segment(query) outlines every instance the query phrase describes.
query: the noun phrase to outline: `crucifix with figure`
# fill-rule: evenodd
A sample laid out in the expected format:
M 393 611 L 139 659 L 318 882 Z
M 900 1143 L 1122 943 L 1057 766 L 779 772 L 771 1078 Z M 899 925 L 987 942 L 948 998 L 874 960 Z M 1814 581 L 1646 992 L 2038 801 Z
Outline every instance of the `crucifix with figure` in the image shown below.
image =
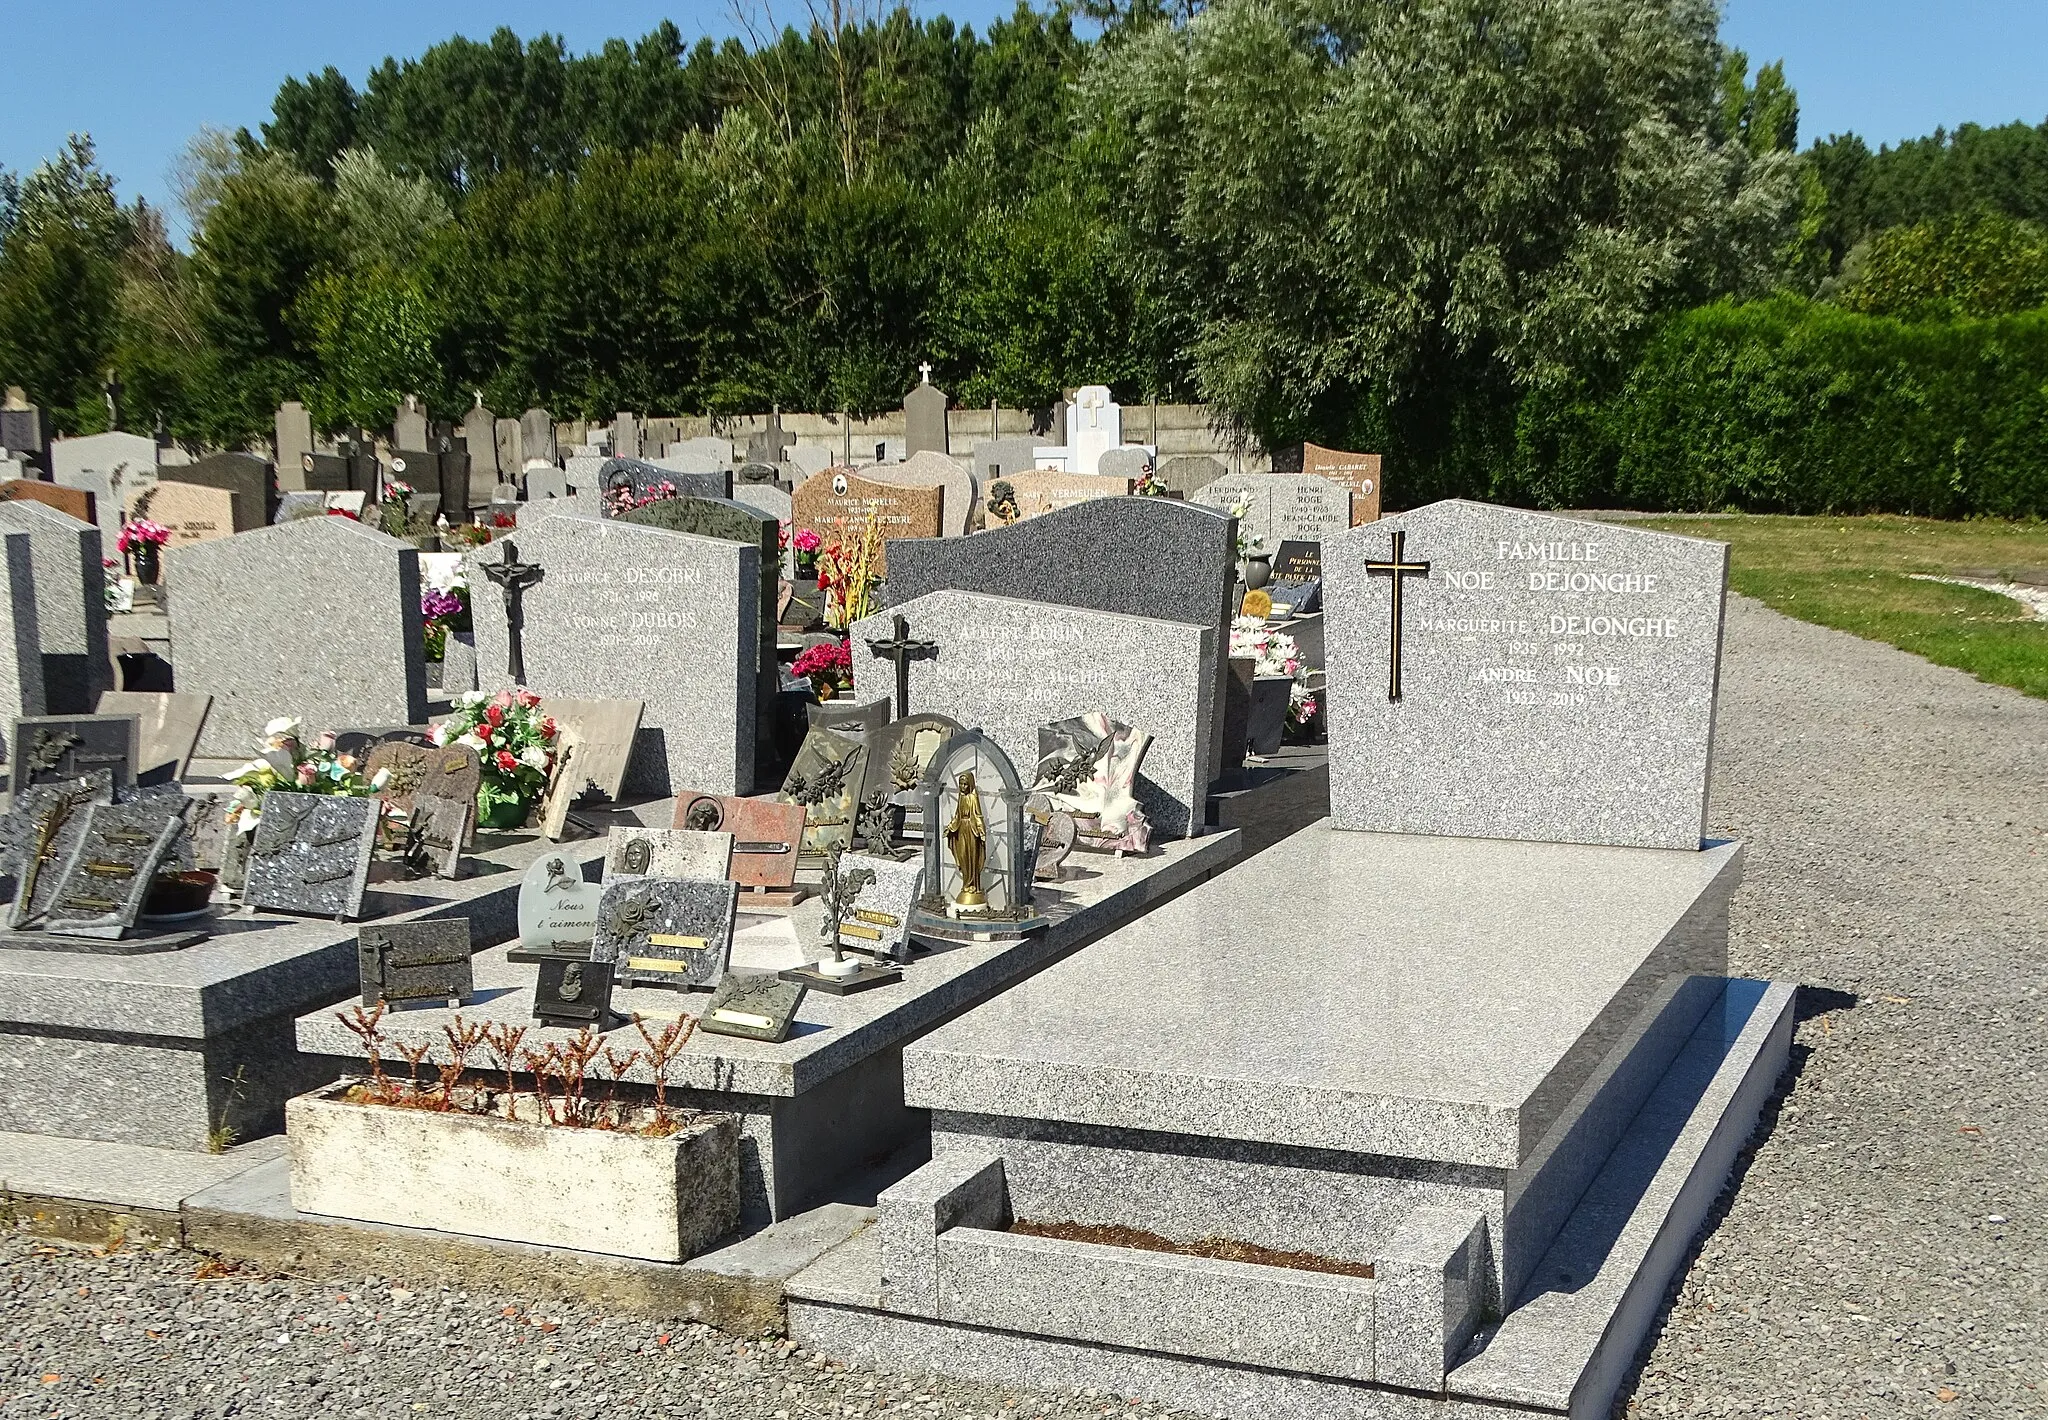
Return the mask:
M 892 637 L 871 639 L 868 643 L 872 656 L 894 660 L 896 669 L 896 719 L 908 717 L 909 679 L 910 661 L 935 656 L 939 648 L 935 642 L 910 639 L 907 620 L 902 614 L 893 617 Z
M 1429 576 L 1430 562 L 1408 562 L 1405 558 L 1405 531 L 1396 530 L 1391 533 L 1391 558 L 1385 561 L 1368 560 L 1364 567 L 1368 575 L 1389 577 L 1391 586 L 1388 698 L 1391 703 L 1402 700 L 1402 678 L 1403 578 L 1410 576 Z
M 525 686 L 526 678 L 523 656 L 523 592 L 541 581 L 546 571 L 540 565 L 520 562 L 515 544 L 505 540 L 503 561 L 482 564 L 486 576 L 500 587 L 504 594 L 508 634 L 508 655 L 507 674 L 516 686 Z

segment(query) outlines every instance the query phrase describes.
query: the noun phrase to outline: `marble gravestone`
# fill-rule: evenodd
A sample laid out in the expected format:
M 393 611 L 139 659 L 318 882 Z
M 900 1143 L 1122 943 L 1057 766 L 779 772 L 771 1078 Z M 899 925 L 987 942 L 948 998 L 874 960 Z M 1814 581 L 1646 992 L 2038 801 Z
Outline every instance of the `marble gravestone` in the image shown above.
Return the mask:
M 1333 820 L 1338 827 L 1386 832 L 1698 850 L 1704 829 L 1727 565 L 1726 544 L 1453 499 L 1382 519 L 1323 544 Z
M 271 790 L 262 799 L 259 822 L 251 840 L 243 894 L 244 905 L 255 908 L 345 919 L 359 917 L 382 805 L 375 799 Z
M 106 555 L 117 555 L 114 548 L 127 507 L 136 493 L 156 483 L 158 476 L 159 449 L 152 439 L 120 431 L 57 441 L 50 449 L 52 481 L 59 486 L 91 493 Z
M 576 860 L 560 852 L 549 852 L 536 859 L 523 876 L 519 893 L 518 916 L 521 948 L 529 952 L 580 951 L 586 954 L 594 937 L 601 890 L 600 884 L 585 881 Z
M 522 646 L 527 687 L 543 696 L 632 698 L 643 702 L 638 744 L 624 784 L 627 792 L 663 797 L 685 783 L 728 793 L 752 792 L 755 756 L 761 567 L 758 550 L 751 546 L 619 522 L 560 515 L 547 517 L 468 555 L 481 687 L 493 690 L 509 686 L 506 592 L 484 571 L 514 548 L 521 563 L 540 567 L 539 579 L 521 592 Z
M 728 877 L 734 841 L 730 832 L 703 832 L 681 828 L 663 829 L 628 827 L 611 829 L 600 882 L 607 884 L 623 879 L 648 877 L 723 881 Z
M 34 501 L 0 503 L 0 531 L 28 533 L 35 570 L 36 625 L 47 711 L 54 714 L 89 713 L 99 695 L 113 687 L 114 675 L 109 649 L 101 534 L 96 526 Z
M 223 453 L 206 456 L 188 465 L 160 469 L 159 480 L 225 490 L 233 495 L 231 514 L 232 531 L 239 532 L 268 525 L 276 499 L 275 484 L 269 462 L 258 456 L 240 453 Z
M 1133 480 L 1096 474 L 1078 474 L 1051 470 L 1026 472 L 986 482 L 983 491 L 987 526 L 1027 520 L 1093 500 L 1131 494 Z
M 124 787 L 135 784 L 139 754 L 139 719 L 125 714 L 86 714 L 65 716 L 21 717 L 13 720 L 10 731 L 13 751 L 9 764 L 9 789 L 17 797 L 32 785 L 70 781 L 103 769 L 111 773 L 113 785 Z
M 881 564 L 885 576 L 888 543 L 903 538 L 938 537 L 942 532 L 943 489 L 883 482 L 843 467 L 834 467 L 807 479 L 792 495 L 791 531 L 813 530 L 829 542 L 843 535 L 848 541 L 858 537 L 871 514 L 876 519 L 883 542 Z
M 728 967 L 736 919 L 737 885 L 729 881 L 621 878 L 602 888 L 590 959 L 611 963 L 620 986 L 714 987 Z
M 1326 448 L 1306 442 L 1302 450 L 1303 459 L 1302 472 L 1337 482 L 1352 492 L 1351 517 L 1354 525 L 1377 520 L 1381 515 L 1383 490 L 1381 476 L 1382 456 L 1374 453 L 1356 453 Z
M 176 590 L 168 607 L 180 693 L 212 695 L 214 703 L 201 738 L 201 754 L 233 758 L 250 753 L 267 721 L 284 714 L 299 717 L 309 731 L 358 725 L 419 725 L 427 718 L 418 549 L 349 519 L 329 516 L 273 527 L 176 550 L 167 559 Z
M 1216 757 L 1222 664 L 1213 627 L 958 591 L 935 591 L 853 625 L 854 644 L 889 635 L 892 614 L 904 614 L 914 637 L 938 643 L 937 655 L 910 663 L 911 707 L 982 728 L 1017 764 L 1036 764 L 1040 726 L 1099 710 L 1154 737 L 1136 784 L 1136 796 L 1160 838 L 1199 835 Z M 877 697 L 894 691 L 895 666 L 886 660 L 855 657 L 856 697 Z
M 838 929 L 838 948 L 869 954 L 887 961 L 906 962 L 910 957 L 909 924 L 921 890 L 923 875 L 922 862 L 848 853 L 841 858 L 841 871 L 865 870 L 869 878 L 856 889 Z
M 1100 460 L 1103 453 L 1123 444 L 1121 411 L 1107 386 L 1095 385 L 1078 388 L 1067 411 L 1066 444 L 1069 470 L 1080 474 L 1093 475 L 1101 473 Z
M 168 554 L 196 545 L 228 538 L 240 530 L 236 524 L 236 496 L 230 490 L 166 480 L 150 485 L 132 496 L 125 513 L 128 520 L 147 519 L 163 525 L 171 534 L 163 547 L 166 556 L 161 574 L 165 582 L 170 581 Z
M 501 459 L 501 470 L 508 472 L 519 472 L 535 461 L 553 465 L 557 459 L 556 430 L 552 414 L 544 408 L 530 408 L 518 420 L 518 435 L 521 457 L 517 464 L 505 465 Z
M 978 502 L 974 483 L 966 468 L 956 460 L 937 452 L 913 453 L 904 463 L 869 466 L 861 471 L 871 481 L 919 487 L 935 487 L 942 490 L 940 534 L 945 537 L 961 537 L 967 533 Z
M 1227 512 L 1235 505 L 1246 504 L 1245 527 L 1265 551 L 1271 552 L 1283 541 L 1321 541 L 1347 530 L 1352 524 L 1350 491 L 1333 480 L 1305 474 L 1268 473 L 1227 476 L 1212 481 L 1192 495 L 1192 501 Z
M 954 589 L 1187 623 L 1212 629 L 1217 649 L 1217 700 L 1211 716 L 1220 729 L 1223 717 L 1222 665 L 1227 657 L 1236 559 L 1232 520 L 1225 514 L 1170 498 L 1095 499 L 1008 527 L 991 528 L 961 541 L 932 539 L 899 543 L 885 593 L 890 609 L 935 590 Z M 1222 740 L 1219 733 L 1214 773 L 1221 773 Z M 912 700 L 912 710 L 941 709 Z

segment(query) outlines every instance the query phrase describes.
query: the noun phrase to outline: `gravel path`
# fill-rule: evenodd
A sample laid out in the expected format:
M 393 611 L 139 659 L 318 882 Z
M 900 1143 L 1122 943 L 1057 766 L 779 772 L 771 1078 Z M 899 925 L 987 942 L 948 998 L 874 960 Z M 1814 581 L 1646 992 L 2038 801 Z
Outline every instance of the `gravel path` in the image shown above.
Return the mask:
M 1718 831 L 1750 840 L 1747 877 L 1734 905 L 1732 969 L 1809 985 L 1793 1060 L 1795 1080 L 1732 1198 L 1726 1195 L 1638 1379 L 1629 1416 L 1941 1417 L 1951 1420 L 2048 1415 L 2048 704 L 1882 646 L 1785 618 L 1747 600 L 1731 598 L 1711 820 Z
M 1736 902 L 1734 968 L 1811 985 L 1791 1087 L 1714 1221 L 1620 1412 L 1635 1416 L 1940 1417 L 1945 1420 L 2048 1415 L 2048 993 L 2048 706 L 1871 643 L 1788 620 L 1739 598 L 1731 603 L 1713 823 L 1751 842 L 1747 882 Z M 1115 1402 L 843 1371 L 803 1352 L 569 1310 L 557 1314 L 517 1298 L 406 1290 L 402 1280 L 354 1278 L 337 1284 L 213 1276 L 191 1253 L 95 1254 L 0 1234 L 0 1417 L 603 1416 L 650 1414 L 765 1420 L 851 1415 L 1085 1418 L 1158 1412 Z

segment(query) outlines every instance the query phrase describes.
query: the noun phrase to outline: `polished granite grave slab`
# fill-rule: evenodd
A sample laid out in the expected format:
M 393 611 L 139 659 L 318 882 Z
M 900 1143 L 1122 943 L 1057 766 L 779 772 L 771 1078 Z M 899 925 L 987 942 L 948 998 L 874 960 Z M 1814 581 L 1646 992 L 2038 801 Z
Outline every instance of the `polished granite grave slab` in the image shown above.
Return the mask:
M 1237 854 L 1235 833 L 1168 842 L 1142 858 L 1076 853 L 1066 882 L 1040 885 L 1040 900 L 1052 925 L 1036 938 L 954 945 L 914 957 L 901 982 L 842 997 L 812 991 L 801 1004 L 789 1039 L 778 1043 L 699 1033 L 691 1039 L 669 1075 L 688 1103 L 742 1114 L 742 1220 L 752 1225 L 786 1217 L 817 1200 L 846 1172 L 884 1156 L 924 1128 L 924 1117 L 902 1103 L 901 1059 L 904 1043 L 1231 863 Z M 821 903 L 813 898 L 782 917 L 764 918 L 742 912 L 731 955 L 734 969 L 770 970 L 822 957 Z M 476 998 L 459 1013 L 472 1022 L 529 1022 L 536 966 L 508 961 L 502 947 L 475 956 Z M 639 1012 L 654 1030 L 679 1013 L 700 1014 L 710 994 L 644 988 L 615 991 L 612 1007 L 623 1019 Z M 303 1014 L 296 1025 L 299 1050 L 313 1056 L 361 1059 L 362 1044 L 328 1009 Z M 396 1045 L 433 1046 L 427 1060 L 442 1060 L 452 1009 L 409 1010 L 384 1022 L 386 1038 Z M 526 1040 L 532 1047 L 573 1033 L 535 1025 Z M 622 1050 L 639 1042 L 630 1023 L 610 1032 Z M 651 1081 L 644 1063 L 626 1078 Z

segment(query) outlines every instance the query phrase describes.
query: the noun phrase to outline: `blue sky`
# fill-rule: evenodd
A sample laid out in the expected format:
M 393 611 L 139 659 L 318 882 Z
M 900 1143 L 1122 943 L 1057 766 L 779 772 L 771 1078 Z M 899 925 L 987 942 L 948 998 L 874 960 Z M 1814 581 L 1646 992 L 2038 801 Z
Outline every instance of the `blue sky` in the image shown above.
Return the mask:
M 281 78 L 334 64 L 356 81 L 387 54 L 410 55 L 458 31 L 480 39 L 502 23 L 523 34 L 558 31 L 578 50 L 594 48 L 610 35 L 639 36 L 667 15 L 689 36 L 726 34 L 733 28 L 725 0 L 687 0 L 678 6 L 622 0 L 458 0 L 358 0 L 340 5 L 287 0 L 21 0 L 7 7 L 8 78 L 0 87 L 0 167 L 25 171 L 57 149 L 70 131 L 91 131 L 125 195 L 167 200 L 167 169 L 188 137 L 204 124 L 257 127 Z M 1802 102 L 1802 140 L 1852 129 L 1875 143 L 1917 136 L 1940 126 L 2048 119 L 2048 0 L 1728 0 L 1723 37 L 1759 62 L 1782 57 Z M 980 28 L 1014 0 L 920 0 L 919 13 L 946 13 Z

